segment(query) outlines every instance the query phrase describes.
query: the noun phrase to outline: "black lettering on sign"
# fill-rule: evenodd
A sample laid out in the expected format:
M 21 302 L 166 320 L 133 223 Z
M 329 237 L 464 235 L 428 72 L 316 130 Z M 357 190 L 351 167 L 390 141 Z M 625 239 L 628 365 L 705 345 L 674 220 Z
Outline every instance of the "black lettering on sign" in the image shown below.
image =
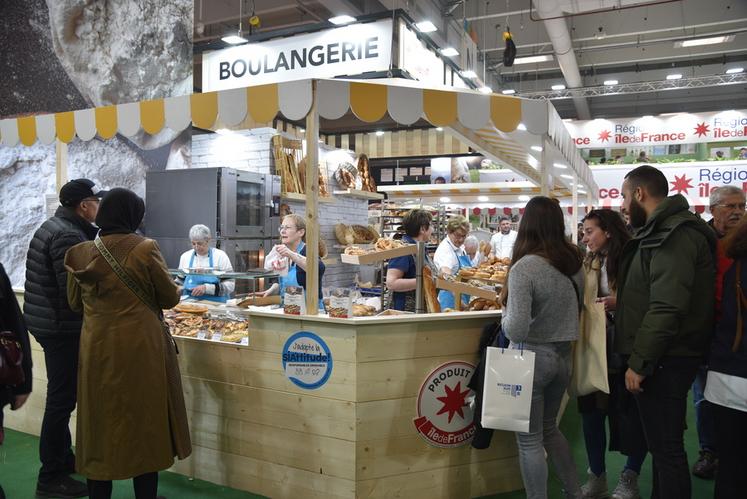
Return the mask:
M 220 80 L 224 80 L 230 77 L 230 74 L 229 69 L 230 65 L 229 62 L 225 61 L 219 63 L 219 78 Z
M 231 70 L 233 76 L 237 78 L 243 77 L 246 72 L 247 68 L 245 61 L 241 59 L 237 59 L 232 65 Z M 237 69 L 237 67 L 240 68 L 241 69 Z
M 365 44 L 365 58 L 374 58 L 378 57 L 378 37 L 367 38 Z
M 272 68 L 271 70 L 269 63 L 268 62 L 268 56 L 269 55 L 265 54 L 264 59 L 264 73 L 272 73 L 276 71 L 276 68 Z
M 279 55 L 275 70 L 284 69 L 287 71 L 289 68 L 286 58 L 285 52 L 281 52 Z
M 259 74 L 261 70 L 261 60 L 258 59 L 252 60 L 250 58 L 248 66 L 248 70 L 250 75 L 255 76 Z M 256 67 L 254 67 L 254 64 L 256 64 Z
M 355 61 L 354 49 L 355 51 L 355 44 L 351 42 L 342 42 L 342 55 L 341 62 L 345 62 L 347 57 L 349 57 L 351 61 Z
M 305 68 L 307 63 L 307 49 L 303 48 L 301 54 L 295 49 L 291 51 L 291 69 L 296 69 L 296 62 L 299 68 Z
M 339 43 L 332 43 L 327 46 L 327 64 L 337 63 L 340 62 L 339 55 Z
M 324 62 L 324 46 L 317 45 L 312 47 L 309 51 L 308 56 L 309 63 L 313 66 L 321 66 Z M 315 54 L 319 53 L 318 57 L 315 58 Z

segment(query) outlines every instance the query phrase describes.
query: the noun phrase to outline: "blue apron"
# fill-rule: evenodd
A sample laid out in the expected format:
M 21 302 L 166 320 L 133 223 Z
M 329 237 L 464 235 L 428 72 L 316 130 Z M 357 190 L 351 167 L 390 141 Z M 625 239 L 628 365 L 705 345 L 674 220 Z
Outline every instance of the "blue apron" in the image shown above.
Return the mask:
M 446 308 L 455 309 L 455 298 L 452 292 L 444 290 L 439 290 L 438 299 L 442 311 Z M 458 255 L 452 246 L 452 250 L 457 258 L 457 268 L 455 274 L 458 273 L 461 268 L 472 267 L 471 261 L 468 255 Z M 462 302 L 466 305 L 469 301 L 469 297 L 463 295 Z
M 279 276 L 279 284 L 280 288 L 279 292 L 282 300 L 284 300 L 285 289 L 289 286 L 300 287 L 297 277 L 297 265 L 291 261 L 287 276 Z M 324 307 L 323 300 L 319 299 L 318 309 L 322 312 L 324 312 Z M 306 245 L 302 242 L 300 242 L 296 252 L 300 253 Z
M 183 288 L 183 295 L 191 296 L 191 290 L 196 287 L 203 284 L 212 284 L 216 286 L 216 291 L 220 293 L 220 281 L 218 277 L 210 275 L 191 274 L 186 276 Z M 204 294 L 204 295 L 195 298 L 202 300 L 206 300 L 226 303 L 228 296 L 216 296 Z M 209 267 L 213 268 L 213 252 L 210 248 L 208 253 L 209 259 Z M 189 262 L 189 268 L 193 268 L 195 255 L 194 250 Z

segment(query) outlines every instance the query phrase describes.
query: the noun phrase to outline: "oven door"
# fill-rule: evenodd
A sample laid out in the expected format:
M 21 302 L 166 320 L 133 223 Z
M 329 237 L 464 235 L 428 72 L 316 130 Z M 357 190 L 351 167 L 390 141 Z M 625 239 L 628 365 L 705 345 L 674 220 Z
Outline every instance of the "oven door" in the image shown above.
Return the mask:
M 221 217 L 220 224 L 222 228 L 221 236 L 227 238 L 235 238 L 246 237 L 259 238 L 272 237 L 271 219 L 274 214 L 272 193 L 273 187 L 273 175 L 240 171 L 224 168 L 222 170 L 221 183 L 220 208 Z
M 264 269 L 264 258 L 272 250 L 273 240 L 269 239 L 222 239 L 220 242 L 220 248 L 226 252 L 232 264 L 234 271 L 239 272 L 249 272 L 253 270 Z M 266 289 L 277 279 L 237 279 L 234 295 L 236 296 L 250 292 Z

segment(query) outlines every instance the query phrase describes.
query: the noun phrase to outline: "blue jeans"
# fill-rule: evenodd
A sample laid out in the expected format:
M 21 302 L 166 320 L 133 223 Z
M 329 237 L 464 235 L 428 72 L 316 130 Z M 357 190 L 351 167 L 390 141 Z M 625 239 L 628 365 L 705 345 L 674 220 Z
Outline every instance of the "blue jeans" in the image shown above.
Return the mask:
M 699 442 L 700 449 L 714 452 L 716 447 L 715 443 L 716 439 L 713 418 L 713 407 L 711 403 L 704 399 L 704 393 L 706 385 L 707 373 L 707 366 L 700 366 L 696 375 L 695 380 L 692 385 L 693 399 L 695 410 L 696 426 Z
M 569 384 L 571 369 L 571 346 L 569 342 L 547 344 L 526 344 L 525 349 L 534 351 L 536 355 L 531 404 L 529 431 L 516 433 L 521 471 L 527 499 L 547 499 L 548 470 L 545 455 L 546 450 L 569 498 L 581 498 L 581 493 L 577 475 L 577 470 L 567 440 L 559 430 L 556 422 L 561 402 Z
M 605 426 L 605 421 L 608 417 L 601 409 L 593 412 L 581 414 L 582 418 L 583 431 L 588 461 L 591 472 L 598 476 L 606 471 L 605 459 L 605 455 L 607 448 L 607 432 Z M 628 455 L 624 469 L 629 469 L 640 475 L 641 468 L 646 456 L 645 452 L 639 455 Z

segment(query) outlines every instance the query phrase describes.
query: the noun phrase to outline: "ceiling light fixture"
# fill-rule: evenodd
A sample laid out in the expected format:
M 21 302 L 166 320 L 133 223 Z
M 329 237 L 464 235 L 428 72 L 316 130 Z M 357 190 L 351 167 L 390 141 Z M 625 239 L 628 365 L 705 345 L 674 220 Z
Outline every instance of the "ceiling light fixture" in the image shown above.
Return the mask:
M 341 16 L 336 16 L 328 19 L 332 24 L 337 25 L 343 25 L 351 23 L 356 21 L 356 18 L 348 15 L 339 15 Z
M 482 202 L 486 202 L 490 199 L 486 196 L 478 196 L 478 201 Z
M 551 61 L 554 59 L 553 55 L 539 55 L 535 56 L 519 57 L 514 59 L 514 65 L 521 64 L 525 64 L 545 62 Z
M 526 126 L 522 123 L 519 123 L 519 125 L 517 127 L 518 130 L 525 131 L 527 130 Z
M 477 77 L 477 75 L 474 71 L 470 70 L 465 70 L 460 72 L 460 75 L 463 77 L 472 79 Z
M 440 202 L 445 203 L 449 203 L 451 201 L 449 197 L 441 197 L 440 200 Z
M 455 48 L 451 47 L 447 47 L 440 50 L 440 53 L 444 56 L 449 57 L 453 57 L 459 55 L 459 53 Z
M 222 41 L 226 43 L 231 45 L 235 45 L 245 43 L 249 41 L 245 38 L 237 34 L 238 35 L 227 35 L 221 38 Z
M 555 91 L 560 91 L 566 89 L 566 85 L 562 84 L 551 85 L 551 89 Z
M 742 73 L 744 70 L 744 68 L 740 67 L 737 67 L 726 70 L 725 74 L 735 74 Z
M 726 35 L 702 38 L 697 38 L 677 41 L 673 44 L 675 48 L 683 48 L 707 45 L 717 44 L 730 42 L 734 40 L 735 35 Z
M 682 78 L 682 74 L 670 74 L 666 76 L 667 81 L 668 80 L 677 80 Z
M 573 177 L 573 176 L 565 174 L 561 174 L 560 177 L 567 179 L 571 179 L 572 181 Z
M 379 130 L 375 132 L 375 135 L 378 136 L 382 136 L 384 135 L 384 131 Z
M 418 31 L 422 33 L 428 33 L 437 31 L 437 28 L 431 21 L 427 20 L 423 21 L 416 23 L 415 22 L 415 26 Z
M 492 92 L 492 88 L 488 86 L 483 86 L 479 88 L 479 91 L 485 94 L 491 94 Z
M 567 166 L 563 164 L 559 163 L 554 163 L 553 167 L 560 169 L 567 169 Z
M 517 92 L 513 89 L 504 89 L 503 91 L 502 89 L 502 94 L 507 95 L 512 95 L 516 93 Z
M 519 201 L 528 201 L 530 200 L 530 196 L 526 195 L 519 195 L 518 197 Z
M 540 146 L 531 146 L 531 149 L 538 152 L 540 152 L 544 149 Z
M 440 132 L 444 130 L 443 129 L 442 127 L 436 127 L 436 131 Z
M 603 84 L 606 86 L 613 86 L 618 84 L 619 83 L 618 80 L 613 79 L 611 80 L 605 80 Z

